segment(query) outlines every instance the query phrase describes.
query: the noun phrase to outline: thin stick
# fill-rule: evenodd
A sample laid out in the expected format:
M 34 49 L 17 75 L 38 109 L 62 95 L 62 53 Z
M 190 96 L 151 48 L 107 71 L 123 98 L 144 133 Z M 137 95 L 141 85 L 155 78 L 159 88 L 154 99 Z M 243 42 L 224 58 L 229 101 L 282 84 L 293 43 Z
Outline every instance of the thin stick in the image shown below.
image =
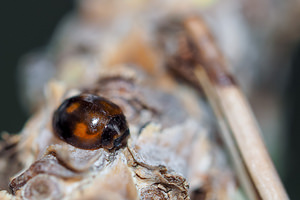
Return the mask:
M 269 156 L 260 134 L 260 130 L 248 104 L 244 96 L 230 74 L 225 68 L 226 64 L 211 35 L 208 31 L 204 23 L 198 18 L 192 18 L 185 21 L 185 25 L 188 35 L 196 48 L 197 54 L 197 64 L 195 67 L 195 75 L 202 86 L 207 97 L 221 125 L 223 131 L 224 137 L 227 141 L 228 148 L 235 160 L 241 155 L 241 160 L 235 163 L 240 171 L 240 176 L 242 173 L 241 182 L 246 185 L 246 191 L 251 199 L 256 199 L 260 198 L 264 200 L 282 200 L 289 199 Z
M 218 124 L 221 130 L 221 136 L 223 140 L 226 144 L 228 150 L 230 154 L 239 179 L 249 199 L 260 199 L 259 195 L 258 195 L 254 186 L 253 182 L 248 175 L 247 169 L 244 164 L 242 158 L 235 142 L 232 137 L 231 132 L 227 124 L 221 108 L 219 103 L 218 103 L 216 95 L 210 83 L 209 78 L 207 74 L 201 66 L 197 66 L 196 71 L 196 75 L 204 91 L 208 98 L 208 100 L 212 107 L 218 120 Z

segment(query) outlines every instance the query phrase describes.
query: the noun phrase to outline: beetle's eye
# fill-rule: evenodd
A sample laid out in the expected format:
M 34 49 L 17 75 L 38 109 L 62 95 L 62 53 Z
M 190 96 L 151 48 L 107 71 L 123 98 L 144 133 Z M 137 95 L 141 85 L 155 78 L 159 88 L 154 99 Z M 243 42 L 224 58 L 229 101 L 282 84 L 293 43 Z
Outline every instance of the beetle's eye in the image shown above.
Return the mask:
M 113 151 L 126 146 L 129 134 L 129 131 L 125 116 L 119 106 L 102 97 L 90 94 L 83 94 L 65 100 L 54 113 L 53 118 L 53 128 L 54 132 L 59 138 L 76 147 L 84 149 L 93 149 L 104 148 L 108 150 Z

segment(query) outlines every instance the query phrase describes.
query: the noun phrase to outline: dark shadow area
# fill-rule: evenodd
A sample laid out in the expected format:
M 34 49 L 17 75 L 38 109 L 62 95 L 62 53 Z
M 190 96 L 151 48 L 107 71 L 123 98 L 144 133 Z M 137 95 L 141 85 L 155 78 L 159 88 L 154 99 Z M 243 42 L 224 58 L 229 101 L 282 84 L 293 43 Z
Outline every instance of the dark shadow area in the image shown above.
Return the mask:
M 300 195 L 299 187 L 300 185 L 300 175 L 299 171 L 300 165 L 300 161 L 299 157 L 300 151 L 300 94 L 300 77 L 299 79 L 300 71 L 300 42 L 297 49 L 296 49 L 292 59 L 292 65 L 289 82 L 286 92 L 286 124 L 287 129 L 286 132 L 286 137 L 288 137 L 287 153 L 288 157 L 288 162 L 286 165 L 287 178 L 284 181 L 287 187 L 287 191 L 290 196 L 290 199 L 299 199 Z
M 19 132 L 23 126 L 28 116 L 21 107 L 17 92 L 18 91 L 16 70 L 20 57 L 29 52 L 37 48 L 45 46 L 54 32 L 55 28 L 64 15 L 70 11 L 74 6 L 74 2 L 69 0 L 65 1 L 56 0 L 46 1 L 37 1 L 33 0 L 19 1 L 10 1 L 2 1 L 0 7 L 0 89 L 1 93 L 0 108 L 0 131 L 7 131 L 11 133 Z

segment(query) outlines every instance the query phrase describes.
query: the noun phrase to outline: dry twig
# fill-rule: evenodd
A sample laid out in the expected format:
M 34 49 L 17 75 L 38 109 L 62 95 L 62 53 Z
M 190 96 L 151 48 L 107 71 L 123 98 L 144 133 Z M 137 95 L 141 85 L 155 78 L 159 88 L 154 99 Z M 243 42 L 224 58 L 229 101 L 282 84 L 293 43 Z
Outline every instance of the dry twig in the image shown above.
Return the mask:
M 251 199 L 278 200 L 288 199 L 288 197 L 269 156 L 260 134 L 260 130 L 248 104 L 243 94 L 228 71 L 225 67 L 226 65 L 223 58 L 212 37 L 205 25 L 199 18 L 192 18 L 185 21 L 185 26 L 189 38 L 195 46 L 196 56 L 196 65 L 194 69 L 195 74 L 207 97 L 216 115 L 222 130 L 223 136 L 237 168 L 239 172 L 240 181 L 243 184 L 248 195 Z

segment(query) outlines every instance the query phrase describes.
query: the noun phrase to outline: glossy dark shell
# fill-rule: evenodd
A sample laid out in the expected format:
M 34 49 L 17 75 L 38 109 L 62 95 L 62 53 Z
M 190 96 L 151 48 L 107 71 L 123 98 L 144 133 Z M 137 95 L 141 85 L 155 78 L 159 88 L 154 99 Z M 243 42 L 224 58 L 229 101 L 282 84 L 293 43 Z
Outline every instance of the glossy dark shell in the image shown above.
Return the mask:
M 81 95 L 69 98 L 64 101 L 54 113 L 53 118 L 53 125 L 54 133 L 62 140 L 76 147 L 84 149 L 93 149 L 104 148 L 110 151 L 114 151 L 127 145 L 127 141 L 129 136 L 129 129 L 124 115 L 120 107 L 108 100 L 102 97 L 91 94 L 81 94 Z

